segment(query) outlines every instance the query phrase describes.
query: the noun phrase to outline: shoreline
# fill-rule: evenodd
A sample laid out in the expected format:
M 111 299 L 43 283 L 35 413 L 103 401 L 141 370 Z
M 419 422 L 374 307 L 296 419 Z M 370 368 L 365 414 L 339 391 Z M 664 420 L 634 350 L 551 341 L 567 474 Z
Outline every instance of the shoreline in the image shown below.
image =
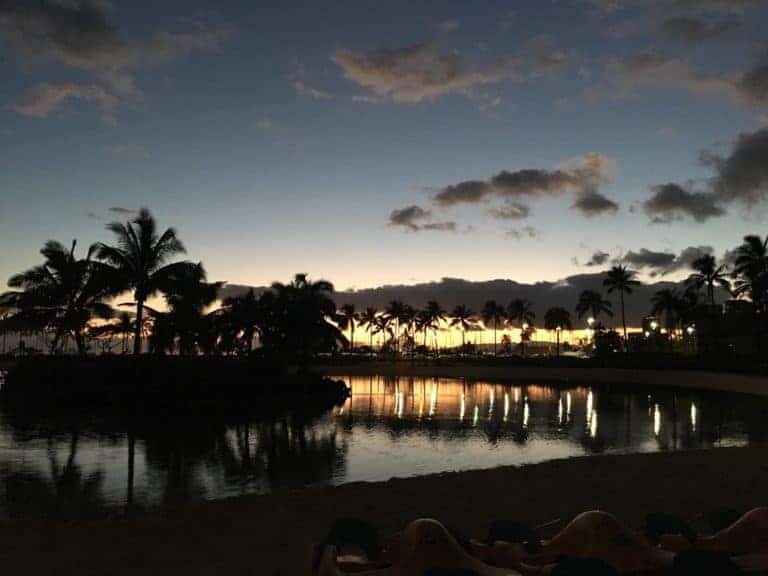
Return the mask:
M 471 364 L 414 364 L 403 362 L 363 362 L 344 364 L 318 364 L 312 368 L 324 376 L 436 377 L 475 380 L 489 380 L 512 383 L 517 382 L 602 384 L 682 388 L 768 396 L 768 376 L 723 372 L 713 372 L 689 370 L 665 370 L 595 367 L 512 365 L 514 366 Z
M 768 444 L 742 448 L 722 448 L 690 452 L 594 456 L 553 461 L 527 466 L 447 473 L 371 483 L 359 482 L 340 486 L 277 491 L 269 495 L 242 496 L 220 501 L 192 504 L 176 510 L 128 517 L 70 523 L 23 520 L 0 523 L 0 562 L 9 573 L 41 574 L 89 574 L 184 573 L 188 575 L 220 573 L 282 575 L 307 575 L 310 543 L 321 540 L 334 518 L 354 516 L 370 521 L 383 535 L 397 530 L 417 517 L 436 517 L 474 538 L 483 538 L 492 518 L 514 519 L 536 525 L 557 519 L 566 521 L 582 511 L 598 508 L 611 512 L 637 529 L 647 512 L 664 511 L 690 518 L 720 505 L 744 509 L 767 504 L 764 487 L 768 481 Z

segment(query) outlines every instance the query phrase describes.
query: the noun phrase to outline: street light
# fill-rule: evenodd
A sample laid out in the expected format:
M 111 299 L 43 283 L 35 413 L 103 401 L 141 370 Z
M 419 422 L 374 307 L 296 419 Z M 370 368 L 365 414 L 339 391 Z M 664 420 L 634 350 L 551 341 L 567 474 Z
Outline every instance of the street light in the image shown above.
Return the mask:
M 588 325 L 591 329 L 595 322 L 595 318 L 590 316 L 587 320 Z
M 659 326 L 657 321 L 656 320 L 652 320 L 650 323 L 650 326 L 653 331 L 656 331 L 658 327 Z

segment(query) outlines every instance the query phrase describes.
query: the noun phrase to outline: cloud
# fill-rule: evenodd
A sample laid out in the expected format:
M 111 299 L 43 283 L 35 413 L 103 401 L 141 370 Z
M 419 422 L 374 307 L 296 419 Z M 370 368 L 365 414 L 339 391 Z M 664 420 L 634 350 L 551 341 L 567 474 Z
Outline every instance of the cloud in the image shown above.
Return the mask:
M 521 228 L 514 228 L 507 231 L 507 236 L 516 240 L 533 239 L 537 238 L 540 235 L 537 229 L 531 226 L 525 226 Z
M 583 0 L 588 4 L 605 14 L 615 13 L 627 9 L 643 8 L 668 13 L 687 14 L 729 14 L 736 15 L 743 14 L 747 9 L 759 5 L 762 0 Z
M 400 48 L 382 48 L 363 53 L 347 49 L 340 49 L 334 52 L 331 58 L 342 70 L 345 78 L 354 83 L 369 90 L 379 97 L 388 99 L 394 102 L 414 104 L 424 101 L 432 101 L 452 93 L 468 95 L 472 90 L 488 84 L 493 84 L 514 76 L 516 67 L 514 59 L 506 59 L 484 68 L 470 69 L 456 52 L 441 52 L 436 42 L 423 42 Z
M 460 22 L 455 19 L 449 19 L 438 22 L 435 27 L 442 32 L 451 32 L 457 30 L 460 26 Z
M 619 205 L 602 194 L 595 191 L 579 191 L 574 202 L 572 208 L 579 210 L 585 216 L 590 217 L 608 213 L 615 213 L 619 210 Z
M 101 110 L 102 119 L 109 123 L 114 123 L 115 119 L 114 112 L 119 100 L 98 85 L 84 85 L 72 83 L 63 83 L 57 84 L 41 83 L 32 87 L 25 93 L 20 101 L 10 106 L 10 109 L 19 114 L 39 118 L 46 118 L 51 113 L 62 107 L 67 101 L 78 100 L 97 104 Z
M 100 88 L 105 93 L 109 91 L 113 100 L 112 109 L 120 99 L 142 99 L 142 92 L 136 85 L 134 74 L 139 67 L 163 63 L 186 55 L 191 52 L 216 50 L 231 33 L 229 28 L 212 26 L 203 22 L 192 22 L 192 30 L 180 32 L 158 31 L 148 38 L 132 41 L 127 40 L 116 25 L 111 22 L 105 9 L 105 3 L 97 0 L 84 0 L 68 2 L 49 0 L 3 0 L 0 4 L 0 35 L 14 51 L 29 61 L 53 61 L 68 67 L 88 72 L 106 85 Z M 72 86 L 71 82 L 58 84 Z M 89 98 L 98 101 L 104 98 Z
M 609 260 L 610 256 L 607 252 L 596 250 L 592 255 L 589 260 L 584 264 L 589 267 L 597 266 L 601 266 L 605 264 Z
M 124 219 L 129 220 L 133 219 L 139 216 L 139 212 L 138 210 L 121 207 L 110 207 L 107 211 L 111 214 Z
M 147 148 L 141 145 L 125 144 L 117 144 L 108 147 L 109 152 L 117 156 L 123 156 L 135 159 L 147 159 L 151 157 L 151 154 Z
M 757 106 L 768 102 L 768 62 L 765 57 L 751 68 L 740 75 L 705 74 L 694 70 L 686 59 L 669 57 L 654 49 L 648 49 L 625 58 L 612 57 L 606 61 L 603 84 L 590 87 L 587 91 L 587 96 L 592 99 L 598 99 L 602 97 L 628 97 L 647 87 L 672 87 L 700 95 L 717 96 L 724 96 L 739 104 L 747 106 Z
M 625 254 L 620 260 L 624 263 L 634 268 L 640 269 L 648 272 L 650 276 L 664 275 L 684 269 L 688 269 L 695 260 L 704 255 L 711 255 L 714 251 L 711 246 L 690 246 L 681 251 L 679 255 L 669 252 L 662 252 L 649 250 L 644 248 L 637 251 L 631 251 Z
M 521 203 L 513 201 L 507 201 L 505 204 L 499 207 L 492 207 L 488 212 L 493 218 L 501 220 L 518 220 L 527 218 L 530 214 L 530 207 Z
M 697 45 L 726 35 L 741 27 L 741 22 L 734 20 L 729 20 L 711 23 L 705 21 L 701 19 L 687 16 L 680 16 L 665 19 L 661 25 L 661 34 L 668 39 L 681 42 L 690 45 Z
M 334 98 L 333 94 L 314 87 L 307 84 L 306 79 L 307 74 L 306 69 L 303 65 L 298 64 L 292 72 L 288 76 L 288 80 L 296 92 L 301 96 L 308 97 L 315 100 L 329 100 Z
M 751 133 L 743 133 L 737 137 L 729 153 L 725 155 L 721 155 L 706 151 L 701 154 L 702 161 L 714 171 L 714 176 L 706 182 L 706 187 L 702 190 L 693 190 L 690 184 L 684 186 L 676 183 L 668 183 L 651 187 L 652 196 L 643 203 L 644 211 L 656 222 L 668 222 L 688 217 L 700 222 L 726 214 L 726 207 L 735 204 L 747 209 L 764 204 L 768 198 L 768 128 L 763 128 Z
M 432 212 L 417 205 L 411 205 L 400 209 L 393 210 L 390 214 L 388 224 L 394 227 L 401 227 L 411 232 L 426 231 L 450 231 L 452 232 L 457 230 L 457 225 L 454 221 L 439 222 L 429 221 L 432 216 Z
M 643 208 L 646 214 L 651 218 L 654 223 L 667 223 L 689 217 L 698 222 L 703 222 L 712 218 L 723 216 L 726 212 L 715 195 L 709 192 L 699 192 L 690 190 L 677 183 L 667 183 L 650 187 L 653 195 L 643 202 Z

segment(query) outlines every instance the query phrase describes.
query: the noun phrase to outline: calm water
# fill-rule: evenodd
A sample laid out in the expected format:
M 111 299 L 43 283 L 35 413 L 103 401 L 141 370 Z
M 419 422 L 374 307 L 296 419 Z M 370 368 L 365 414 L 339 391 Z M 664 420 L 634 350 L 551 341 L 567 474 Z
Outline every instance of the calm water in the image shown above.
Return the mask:
M 172 430 L 130 440 L 124 432 L 106 430 L 97 422 L 74 429 L 16 422 L 12 414 L 0 414 L 0 516 L 49 515 L 75 517 L 122 512 L 129 501 L 137 507 L 154 507 L 268 491 L 275 488 L 333 484 L 511 464 L 516 465 L 590 454 L 684 450 L 702 447 L 743 445 L 768 438 L 768 401 L 754 397 L 681 391 L 593 387 L 516 386 L 446 379 L 360 377 L 344 378 L 354 391 L 345 405 L 308 422 L 286 416 L 269 421 L 219 427 Z

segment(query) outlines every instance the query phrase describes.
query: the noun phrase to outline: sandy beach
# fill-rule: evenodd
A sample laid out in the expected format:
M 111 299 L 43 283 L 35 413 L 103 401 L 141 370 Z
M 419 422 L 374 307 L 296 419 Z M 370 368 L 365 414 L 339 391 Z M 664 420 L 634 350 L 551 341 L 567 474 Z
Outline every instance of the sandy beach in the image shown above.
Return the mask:
M 641 525 L 645 512 L 663 510 L 693 518 L 703 510 L 722 505 L 744 508 L 768 503 L 765 488 L 768 483 L 768 446 L 674 453 L 594 457 L 555 461 L 521 468 L 506 468 L 435 475 L 376 483 L 349 484 L 339 487 L 277 492 L 268 496 L 248 496 L 219 502 L 203 503 L 160 515 L 65 524 L 22 521 L 0 525 L 0 564 L 4 573 L 33 575 L 66 574 L 162 574 L 209 575 L 213 574 L 306 575 L 309 543 L 321 539 L 335 517 L 356 516 L 372 522 L 385 533 L 396 530 L 412 519 L 429 515 L 456 526 L 472 537 L 482 537 L 491 518 L 512 518 L 536 524 L 559 518 L 567 519 L 584 510 L 598 508 L 609 510 L 636 527 Z

